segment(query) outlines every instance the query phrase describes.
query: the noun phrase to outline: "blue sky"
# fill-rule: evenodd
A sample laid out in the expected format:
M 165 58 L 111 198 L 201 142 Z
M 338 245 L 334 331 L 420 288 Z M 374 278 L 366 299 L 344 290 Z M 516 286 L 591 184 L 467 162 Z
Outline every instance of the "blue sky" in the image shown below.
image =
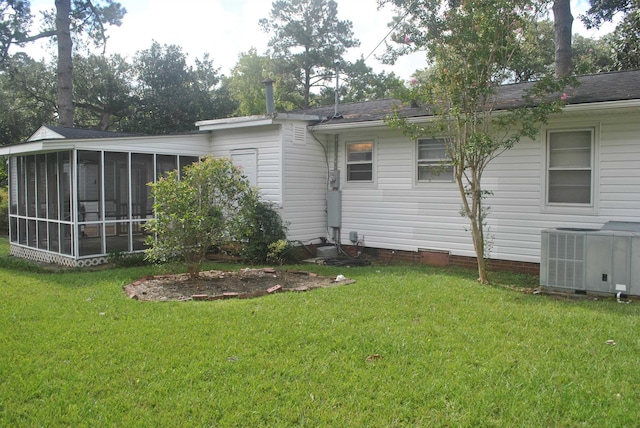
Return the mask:
M 121 27 L 108 29 L 110 37 L 106 52 L 130 56 L 140 50 L 150 48 L 153 39 L 162 44 L 175 44 L 181 46 L 192 60 L 208 52 L 216 65 L 220 67 L 222 73 L 227 74 L 236 63 L 239 55 L 254 47 L 262 54 L 267 49 L 268 36 L 258 28 L 258 19 L 268 17 L 272 1 L 266 0 L 119 0 L 128 11 Z M 387 24 L 393 15 L 391 8 L 377 10 L 377 0 L 338 0 L 338 18 L 352 20 L 355 35 L 361 42 L 361 46 L 348 52 L 348 59 L 355 60 L 362 56 L 367 57 L 388 32 Z M 414 70 L 426 66 L 422 54 L 402 59 L 394 66 L 381 65 L 372 54 L 367 63 L 377 71 L 393 71 L 402 78 L 409 79 Z M 53 8 L 53 0 L 31 0 L 32 11 Z M 572 13 L 576 17 L 588 6 L 588 0 L 572 0 Z M 574 22 L 574 31 L 589 36 L 599 35 L 597 32 L 584 30 L 576 18 Z M 376 53 L 382 53 L 383 45 Z

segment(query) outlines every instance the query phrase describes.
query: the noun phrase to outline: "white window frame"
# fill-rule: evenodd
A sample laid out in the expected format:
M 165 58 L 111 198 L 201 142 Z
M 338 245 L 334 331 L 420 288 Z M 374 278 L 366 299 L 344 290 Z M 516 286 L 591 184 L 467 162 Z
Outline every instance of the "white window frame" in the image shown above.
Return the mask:
M 366 139 L 368 140 L 351 141 L 347 141 L 345 145 L 345 160 L 346 168 L 345 181 L 350 184 L 367 183 L 373 183 L 375 176 L 375 141 L 372 139 Z M 350 160 L 349 156 L 350 154 L 349 147 L 358 144 L 371 144 L 371 159 L 361 160 Z M 356 179 L 350 179 L 350 165 L 371 165 L 371 178 L 366 180 Z
M 597 167 L 598 163 L 598 145 L 599 127 L 592 124 L 567 127 L 548 127 L 543 134 L 543 157 L 544 161 L 542 165 L 541 178 L 542 189 L 541 208 L 543 212 L 554 213 L 597 214 L 598 188 L 598 182 L 599 172 Z M 552 133 L 573 132 L 586 132 L 590 132 L 591 136 L 590 147 L 590 167 L 582 166 L 570 167 L 572 166 L 551 167 L 551 141 L 550 137 Z M 590 170 L 590 203 L 565 202 L 550 202 L 550 171 Z
M 455 181 L 455 170 L 450 158 L 446 153 L 446 140 L 443 138 L 421 138 L 416 141 L 416 181 L 419 183 L 451 183 Z M 445 157 L 435 158 L 420 158 L 420 144 L 426 142 L 435 142 L 433 141 L 441 142 L 445 151 Z M 428 179 L 420 179 L 420 168 L 423 167 L 432 168 L 441 170 Z M 448 174 L 449 169 L 451 172 L 451 177 L 443 176 L 444 174 Z

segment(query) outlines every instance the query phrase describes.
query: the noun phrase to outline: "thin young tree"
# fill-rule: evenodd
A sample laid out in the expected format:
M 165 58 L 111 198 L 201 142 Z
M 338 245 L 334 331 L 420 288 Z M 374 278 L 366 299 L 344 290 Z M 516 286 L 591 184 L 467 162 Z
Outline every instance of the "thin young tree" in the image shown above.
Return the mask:
M 482 178 L 489 163 L 521 139 L 535 136 L 539 125 L 550 113 L 559 111 L 562 104 L 560 95 L 549 102 L 548 94 L 558 91 L 561 82 L 549 78 L 532 85 L 523 106 L 507 111 L 498 111 L 498 92 L 501 86 L 512 74 L 513 64 L 521 53 L 524 24 L 537 17 L 536 5 L 526 0 L 469 0 L 443 3 L 438 0 L 389 0 L 400 8 L 405 20 L 403 25 L 396 27 L 401 31 L 407 31 L 406 36 L 395 38 L 414 44 L 413 49 L 423 49 L 432 65 L 429 80 L 413 88 L 408 95 L 411 100 L 429 108 L 433 113 L 433 121 L 421 124 L 412 123 L 397 115 L 388 122 L 413 138 L 436 138 L 442 141 L 454 170 L 455 181 L 462 201 L 461 214 L 468 219 L 474 248 L 477 258 L 479 282 L 488 283 L 486 243 L 485 230 L 488 207 L 485 203 L 489 192 L 483 187 Z

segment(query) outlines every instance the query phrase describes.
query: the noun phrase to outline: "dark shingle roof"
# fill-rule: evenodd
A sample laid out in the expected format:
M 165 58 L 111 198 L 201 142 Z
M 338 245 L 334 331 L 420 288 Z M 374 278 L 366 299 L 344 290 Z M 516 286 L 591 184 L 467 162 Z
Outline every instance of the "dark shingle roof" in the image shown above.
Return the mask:
M 566 89 L 567 103 L 571 105 L 612 101 L 640 99 L 640 70 L 604 73 L 578 77 L 580 84 Z M 356 103 L 346 103 L 338 106 L 338 111 L 342 118 L 333 118 L 335 111 L 335 105 L 301 110 L 297 112 L 329 118 L 325 123 L 350 123 L 381 120 L 391 113 L 395 107 L 400 107 L 400 115 L 407 117 L 418 117 L 431 115 L 427 109 L 415 107 L 396 99 L 386 99 Z M 501 86 L 498 92 L 496 109 L 505 109 L 523 106 L 525 104 L 522 97 L 527 89 L 531 88 L 534 83 L 526 83 L 512 84 Z
M 56 133 L 61 135 L 65 138 L 70 139 L 87 139 L 102 138 L 125 137 L 133 136 L 138 134 L 121 133 L 97 130 L 57 126 L 45 125 L 45 127 Z

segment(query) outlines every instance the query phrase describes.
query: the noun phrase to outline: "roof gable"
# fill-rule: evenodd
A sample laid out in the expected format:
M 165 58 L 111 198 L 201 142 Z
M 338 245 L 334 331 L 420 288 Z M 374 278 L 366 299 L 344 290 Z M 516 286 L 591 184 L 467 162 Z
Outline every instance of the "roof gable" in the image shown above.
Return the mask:
M 65 138 L 63 135 L 56 132 L 52 129 L 46 126 L 42 126 L 37 129 L 35 133 L 28 138 L 28 142 L 44 140 L 53 139 L 61 139 Z

